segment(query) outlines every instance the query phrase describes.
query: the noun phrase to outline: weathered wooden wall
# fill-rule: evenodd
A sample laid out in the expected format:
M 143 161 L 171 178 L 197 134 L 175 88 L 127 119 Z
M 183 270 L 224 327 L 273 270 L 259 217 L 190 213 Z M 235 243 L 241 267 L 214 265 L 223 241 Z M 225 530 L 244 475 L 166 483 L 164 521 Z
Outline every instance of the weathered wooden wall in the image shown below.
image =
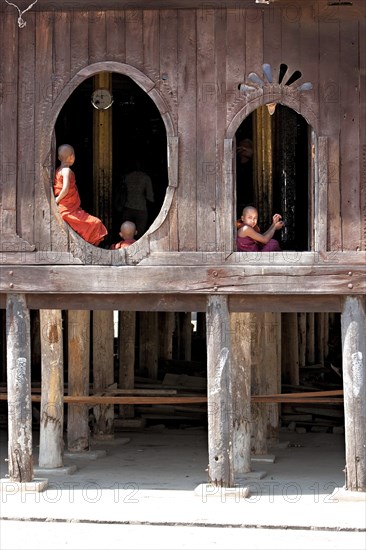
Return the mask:
M 330 8 L 325 1 L 310 1 L 301 3 L 274 5 L 267 8 L 187 9 L 79 11 L 31 10 L 24 15 L 27 25 L 18 29 L 16 11 L 10 7 L 4 8 L 0 18 L 0 68 L 2 92 L 0 107 L 2 251 L 46 251 L 45 263 L 60 263 L 60 255 L 47 255 L 47 251 L 67 252 L 71 246 L 57 219 L 51 197 L 53 158 L 51 154 L 53 128 L 59 111 L 73 90 L 88 76 L 103 69 L 105 61 L 115 63 L 109 66 L 141 79 L 142 86 L 157 103 L 166 124 L 169 139 L 178 138 L 178 179 L 168 190 L 171 199 L 168 213 L 148 239 L 151 251 L 221 251 L 232 238 L 233 213 L 230 208 L 234 185 L 233 178 L 225 173 L 224 140 L 232 137 L 245 116 L 270 98 L 271 88 L 248 97 L 237 89 L 252 71 L 262 77 L 262 63 L 268 63 L 273 67 L 275 83 L 280 63 L 288 64 L 288 75 L 299 69 L 304 77 L 293 86 L 306 81 L 312 82 L 314 90 L 298 94 L 289 87 L 285 91 L 275 85 L 273 89 L 282 102 L 298 110 L 312 126 L 318 136 L 328 136 L 327 181 L 328 210 L 326 216 L 328 250 L 364 250 L 366 229 L 365 156 L 366 152 L 365 99 L 366 3 L 356 0 L 351 8 Z M 73 262 L 72 258 L 65 255 L 61 262 Z M 168 80 L 160 80 L 163 73 L 168 75 Z

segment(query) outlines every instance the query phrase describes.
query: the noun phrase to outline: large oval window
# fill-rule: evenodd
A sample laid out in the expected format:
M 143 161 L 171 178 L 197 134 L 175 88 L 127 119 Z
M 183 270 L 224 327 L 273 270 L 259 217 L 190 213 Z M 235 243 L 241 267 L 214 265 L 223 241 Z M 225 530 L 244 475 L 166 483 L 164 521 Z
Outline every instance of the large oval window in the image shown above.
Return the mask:
M 127 220 L 134 221 L 137 229 L 136 239 L 141 238 L 158 215 L 162 205 L 168 184 L 167 159 L 167 142 L 165 126 L 159 111 L 152 99 L 127 75 L 116 73 L 101 73 L 87 79 L 75 89 L 61 110 L 55 125 L 56 147 L 66 142 L 74 147 L 76 157 L 73 169 L 83 209 L 101 219 L 108 230 L 108 234 L 101 246 L 108 248 L 121 240 L 119 234 L 121 224 Z M 98 95 L 93 92 L 108 88 L 114 101 L 108 108 L 108 101 L 98 109 Z M 106 80 L 100 76 L 107 76 Z

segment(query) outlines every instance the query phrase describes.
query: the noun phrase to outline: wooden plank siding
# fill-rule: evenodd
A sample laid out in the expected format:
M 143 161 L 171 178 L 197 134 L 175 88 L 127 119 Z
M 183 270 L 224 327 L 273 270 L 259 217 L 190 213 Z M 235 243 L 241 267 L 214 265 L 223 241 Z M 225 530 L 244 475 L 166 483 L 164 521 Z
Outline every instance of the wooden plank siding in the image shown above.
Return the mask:
M 215 59 L 214 61 L 216 86 L 214 83 L 216 108 L 216 136 L 214 169 L 215 175 L 215 211 L 216 215 L 215 224 L 215 250 L 221 250 L 223 254 L 230 253 L 233 249 L 230 237 L 230 231 L 234 214 L 232 211 L 232 202 L 231 198 L 233 194 L 231 187 L 232 172 L 231 167 L 225 166 L 225 155 L 223 139 L 217 139 L 217 136 L 225 136 L 226 130 L 226 108 L 227 96 L 231 94 L 231 90 L 228 88 L 226 75 L 227 45 L 226 41 L 227 35 L 226 29 L 227 25 L 227 10 L 217 10 L 215 20 L 215 41 L 220 47 L 215 48 Z M 225 172 L 229 169 L 229 180 Z M 227 251 L 227 244 L 231 246 Z
M 366 184 L 365 186 L 366 178 L 366 124 L 359 124 L 360 142 L 360 149 L 361 153 L 360 158 L 360 179 L 361 195 L 360 199 L 361 205 L 362 241 L 361 250 L 366 250 Z M 360 51 L 360 65 L 365 67 L 366 61 L 366 18 L 359 21 Z M 360 72 L 359 76 L 360 96 L 360 113 L 366 113 L 366 71 Z
M 107 43 L 106 28 L 106 13 L 103 11 L 98 11 L 96 12 L 89 12 L 88 33 L 88 42 L 89 64 L 92 64 L 101 60 L 101 59 L 105 59 L 107 52 L 106 47 Z
M 197 140 L 196 114 L 197 104 L 197 98 L 196 91 L 198 87 L 196 71 L 196 44 L 197 40 L 196 15 L 194 11 L 178 12 L 178 135 L 181 139 L 179 154 L 179 185 L 177 191 L 178 251 L 192 251 L 197 249 L 197 223 L 196 200 L 197 174 L 199 167 L 196 156 Z
M 56 2 L 41 0 L 24 12 L 26 24 L 20 29 L 16 6 L 0 2 L 0 310 L 6 309 L 6 355 L 27 368 L 17 396 L 10 373 L 15 370 L 8 360 L 9 402 L 18 402 L 25 421 L 21 427 L 9 416 L 9 456 L 15 458 L 16 438 L 23 430 L 27 439 L 19 472 L 10 460 L 10 480 L 32 480 L 31 432 L 30 343 L 30 337 L 16 338 L 24 328 L 11 317 L 16 309 L 29 335 L 29 310 L 53 310 L 64 311 L 67 331 L 68 404 L 68 449 L 80 451 L 89 449 L 88 405 L 104 405 L 207 400 L 208 423 L 209 479 L 215 486 L 232 487 L 234 480 L 232 404 L 232 358 L 239 352 L 230 336 L 230 314 L 248 312 L 271 323 L 280 316 L 297 321 L 298 313 L 306 315 L 310 359 L 324 363 L 328 342 L 323 341 L 330 312 L 340 314 L 342 323 L 343 380 L 348 391 L 365 351 L 366 241 L 365 19 L 366 1 L 357 0 L 334 7 L 326 0 L 280 0 L 260 5 L 253 0 L 228 0 L 214 3 L 195 0 L 101 0 L 91 4 L 85 0 Z M 161 209 L 143 237 L 125 249 L 114 251 L 88 244 L 61 220 L 52 192 L 56 160 L 56 128 L 60 113 L 74 91 L 88 79 L 105 72 L 128 76 L 155 105 L 165 125 L 169 180 Z M 308 123 L 308 205 L 295 203 L 297 208 L 310 210 L 302 250 L 256 253 L 235 252 L 236 192 L 236 133 L 244 119 L 268 102 L 277 102 L 301 115 Z M 89 319 L 93 310 L 96 329 L 102 318 L 112 321 L 112 310 L 139 316 L 138 359 L 153 377 L 157 375 L 159 311 L 177 314 L 180 353 L 187 362 L 191 357 L 191 312 L 198 313 L 199 335 L 206 338 L 207 364 L 207 396 L 88 396 L 91 348 L 96 353 L 97 337 L 89 343 Z M 346 446 L 348 450 L 346 489 L 365 490 L 365 460 L 359 461 L 358 450 L 364 448 L 365 400 L 355 399 L 365 388 L 360 382 L 345 400 Z M 261 386 L 258 401 L 276 404 L 285 399 L 280 395 L 261 395 L 278 391 L 280 376 L 276 359 L 276 372 L 253 372 Z M 274 83 L 264 80 L 245 93 L 238 89 L 252 71 L 263 78 L 263 62 L 271 65 Z M 279 427 L 277 412 L 264 420 L 275 437 Z M 270 155 L 263 154 L 259 163 L 257 154 L 254 174 L 258 174 Z M 97 428 L 110 436 L 110 415 Z M 296 69 L 303 74 L 292 86 L 285 84 Z M 105 200 L 105 195 L 90 182 L 89 205 L 97 191 Z M 287 365 L 292 383 L 299 383 L 298 371 Z M 278 80 L 281 63 L 288 67 L 281 84 Z M 314 89 L 302 92 L 298 85 L 310 81 Z M 103 373 L 93 364 L 95 384 Z M 118 78 L 119 91 L 124 91 L 125 78 Z M 112 351 L 105 373 L 110 379 Z M 261 128 L 261 137 L 268 134 L 269 125 Z M 282 345 L 276 331 L 274 348 Z M 280 184 L 287 185 L 286 167 Z M 307 143 L 300 123 L 301 143 Z M 285 396 L 288 402 L 306 398 Z M 342 402 L 326 397 L 321 402 Z M 78 415 L 76 401 L 84 406 Z M 16 331 L 9 331 L 9 319 Z
M 171 191 L 169 210 L 145 240 L 149 243 L 135 260 L 156 263 L 152 255 L 164 252 L 229 252 L 226 244 L 232 242 L 231 228 L 234 176 L 227 176 L 230 142 L 224 144 L 228 127 L 239 112 L 236 125 L 262 101 L 259 92 L 250 97 L 238 92 L 238 87 L 252 70 L 262 77 L 262 63 L 271 63 L 276 82 L 280 63 L 286 63 L 289 68 L 284 81 L 297 69 L 303 73 L 302 81 L 312 81 L 314 90 L 295 98 L 301 115 L 312 111 L 318 136 L 328 137 L 327 159 L 328 165 L 327 213 L 322 217 L 327 228 L 326 246 L 330 251 L 363 249 L 365 236 L 365 132 L 362 117 L 365 79 L 361 70 L 365 63 L 363 30 L 366 7 L 357 2 L 352 12 L 328 10 L 325 3 L 309 2 L 299 10 L 279 2 L 270 9 L 221 7 L 206 9 L 140 9 L 74 11 L 66 9 L 58 11 L 31 10 L 27 15 L 27 25 L 19 30 L 12 10 L 6 10 L 1 20 L 1 65 L 3 95 L 1 104 L 2 212 L 2 231 L 4 235 L 16 234 L 45 253 L 41 263 L 47 263 L 47 248 L 61 254 L 64 262 L 75 264 L 77 258 L 65 254 L 70 250 L 76 255 L 79 247 L 72 247 L 50 200 L 53 173 L 50 135 L 43 128 L 51 128 L 57 117 L 55 110 L 61 108 L 61 97 L 67 99 L 76 84 L 69 84 L 74 77 L 78 83 L 96 72 L 89 64 L 115 61 L 114 70 L 126 71 L 126 66 L 145 75 L 151 87 L 150 97 L 160 97 L 160 108 L 167 111 L 172 122 L 168 138 L 177 138 L 177 186 Z M 112 265 L 116 260 L 107 250 L 92 259 L 96 263 Z M 118 257 L 121 264 L 129 261 L 127 253 Z M 47 152 L 49 158 L 40 158 L 40 151 Z M 50 255 L 50 264 L 55 263 L 55 255 Z M 26 262 L 36 262 L 25 254 Z
M 125 16 L 125 25 L 126 29 L 125 33 L 126 39 L 126 63 L 141 69 L 143 68 L 143 12 L 131 9 L 126 11 Z
M 340 139 L 341 161 L 340 180 L 341 178 L 342 250 L 355 250 L 360 249 L 361 241 L 360 179 L 359 164 L 360 147 L 359 138 L 359 126 L 360 100 L 358 59 L 359 53 L 359 29 L 357 24 L 340 20 L 340 43 L 341 47 L 340 60 L 340 71 L 341 83 L 340 96 L 342 125 Z M 363 114 L 363 125 L 365 122 L 365 114 Z
M 122 63 L 125 63 L 126 57 L 126 39 L 125 34 L 126 30 L 125 15 L 125 11 L 110 11 L 106 13 L 106 50 L 108 53 L 108 59 Z
M 216 162 L 216 109 L 217 105 L 216 92 L 217 77 L 215 63 L 215 50 L 217 46 L 215 42 L 215 28 L 216 10 L 203 10 L 198 13 L 196 18 L 197 34 L 197 58 L 196 62 L 197 72 L 197 109 L 196 113 L 197 127 L 197 141 L 196 158 L 197 166 L 196 179 L 197 236 L 196 249 L 201 250 L 216 250 L 216 179 L 217 175 Z
M 177 128 L 178 102 L 178 13 L 174 10 L 160 10 L 160 49 L 159 53 L 160 65 L 160 78 L 158 88 L 168 104 L 175 128 Z M 176 194 L 170 208 L 167 223 L 167 228 L 163 227 L 159 228 L 156 233 L 156 237 L 151 244 L 151 250 L 162 248 L 167 251 L 172 250 L 178 250 L 178 214 Z M 168 170 L 170 170 L 169 185 L 177 188 L 178 182 L 178 171 L 179 149 L 178 136 L 173 136 L 168 142 Z
M 327 10 L 319 13 L 319 54 L 318 99 L 321 106 L 319 114 L 322 135 L 328 136 L 328 170 L 329 178 L 328 183 L 329 187 L 328 196 L 328 247 L 333 250 L 342 250 L 342 239 L 340 229 L 341 196 L 340 183 L 340 128 L 341 122 L 340 107 L 340 89 L 341 85 L 340 66 L 339 23 L 338 19 L 333 17 L 333 13 Z
M 36 214 L 34 200 L 34 185 L 28 184 L 35 181 L 35 151 L 34 147 L 35 137 L 35 97 L 37 81 L 34 77 L 35 73 L 35 13 L 30 13 L 29 18 L 29 24 L 24 27 L 24 32 L 19 32 L 18 65 L 20 69 L 19 80 L 17 114 L 18 114 L 17 167 L 17 229 L 20 235 L 29 242 L 34 242 L 34 223 L 33 218 Z
M 70 49 L 71 49 L 70 56 L 70 64 L 71 76 L 73 76 L 85 66 L 85 60 L 88 59 L 89 39 L 89 28 L 90 20 L 88 12 L 78 12 L 80 11 L 74 13 L 71 20 L 70 39 L 71 44 Z M 107 31 L 109 36 L 110 28 L 108 27 Z
M 36 14 L 36 38 L 35 51 L 41 51 L 45 54 L 41 57 L 36 55 L 35 62 L 35 73 L 38 77 L 33 84 L 34 92 L 35 143 L 42 143 L 43 135 L 43 123 L 46 113 L 47 105 L 52 102 L 52 81 L 50 77 L 52 74 L 52 42 L 53 36 L 49 13 L 44 12 Z M 55 231 L 50 230 L 55 223 L 55 218 L 49 206 L 51 194 L 51 184 L 54 172 L 54 160 L 50 147 L 46 158 L 40 159 L 40 162 L 36 162 L 36 154 L 34 154 L 34 181 L 40 184 L 35 186 L 34 212 L 43 220 L 43 223 L 34 223 L 34 242 L 37 250 L 47 251 L 51 249 L 51 235 L 57 236 L 61 233 L 56 229 L 58 224 L 56 224 Z M 47 178 L 49 182 L 46 188 L 43 183 Z M 65 250 L 67 250 L 67 239 L 65 245 Z M 28 186 L 31 180 L 28 177 Z
M 2 79 L 2 100 L 0 105 L 1 121 L 0 127 L 1 137 L 1 172 L 2 176 L 1 199 L 1 226 L 2 236 L 5 233 L 12 235 L 16 235 L 16 204 L 17 170 L 18 163 L 17 154 L 17 107 L 18 85 L 18 29 L 14 24 L 14 20 L 11 14 L 5 14 L 1 19 L 2 29 L 1 38 L 7 37 L 7 47 L 2 43 L 1 49 L 2 53 L 0 63 Z M 2 249 L 7 249 L 7 243 L 8 239 L 3 238 Z

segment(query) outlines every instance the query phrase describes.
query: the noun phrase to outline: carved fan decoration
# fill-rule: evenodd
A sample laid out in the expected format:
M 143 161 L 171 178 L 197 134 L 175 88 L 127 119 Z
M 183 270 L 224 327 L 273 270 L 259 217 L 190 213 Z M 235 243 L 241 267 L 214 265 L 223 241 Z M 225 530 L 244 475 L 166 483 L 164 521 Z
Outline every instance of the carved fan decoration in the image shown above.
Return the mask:
M 243 83 L 239 84 L 239 91 L 249 94 L 258 90 L 258 88 L 264 88 L 266 84 L 274 84 L 271 65 L 267 63 L 262 65 L 263 74 L 263 78 L 260 77 L 254 72 L 249 73 L 246 80 L 249 83 Z M 282 87 L 291 86 L 302 77 L 302 73 L 298 70 L 294 71 L 290 76 L 286 74 L 288 70 L 288 65 L 281 63 L 278 78 L 278 84 Z M 306 82 L 297 87 L 297 91 L 301 93 L 307 91 L 312 90 L 313 86 L 311 82 Z M 266 103 L 270 116 L 275 112 L 276 102 Z

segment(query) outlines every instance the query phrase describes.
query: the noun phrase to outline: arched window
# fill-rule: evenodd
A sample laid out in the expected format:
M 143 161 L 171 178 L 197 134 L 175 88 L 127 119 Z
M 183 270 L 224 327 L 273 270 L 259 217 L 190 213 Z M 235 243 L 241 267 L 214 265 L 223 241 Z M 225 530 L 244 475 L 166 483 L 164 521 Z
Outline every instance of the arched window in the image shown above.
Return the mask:
M 240 218 L 243 207 L 250 204 L 257 206 L 259 217 L 259 225 L 262 232 L 270 226 L 273 214 L 277 212 L 281 214 L 285 223 L 285 228 L 275 234 L 283 249 L 304 251 L 310 249 L 309 222 L 309 126 L 303 117 L 288 107 L 277 104 L 271 115 L 267 106 L 261 106 L 244 119 L 236 133 L 236 217 Z

